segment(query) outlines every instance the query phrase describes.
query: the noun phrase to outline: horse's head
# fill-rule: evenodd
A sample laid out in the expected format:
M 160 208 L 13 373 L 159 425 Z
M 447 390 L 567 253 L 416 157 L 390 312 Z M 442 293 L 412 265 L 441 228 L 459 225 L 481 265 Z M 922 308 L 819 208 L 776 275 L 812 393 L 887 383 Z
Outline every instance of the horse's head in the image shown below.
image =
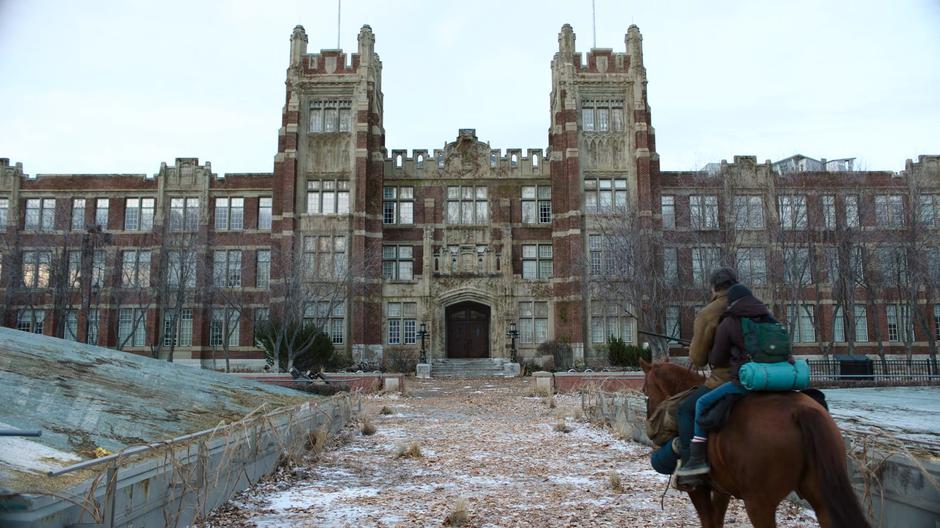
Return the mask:
M 647 397 L 647 415 L 667 398 L 700 384 L 704 381 L 701 375 L 678 364 L 666 362 L 658 362 L 650 363 L 641 358 L 640 365 L 645 375 L 643 392 Z

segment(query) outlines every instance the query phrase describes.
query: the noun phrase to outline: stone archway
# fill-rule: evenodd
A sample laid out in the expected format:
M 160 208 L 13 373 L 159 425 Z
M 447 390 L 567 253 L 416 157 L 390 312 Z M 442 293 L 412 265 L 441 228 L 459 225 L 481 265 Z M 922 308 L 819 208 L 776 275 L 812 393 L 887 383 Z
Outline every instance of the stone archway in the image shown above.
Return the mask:
M 490 358 L 490 328 L 491 310 L 489 306 L 472 301 L 465 301 L 446 307 L 445 315 L 447 358 Z

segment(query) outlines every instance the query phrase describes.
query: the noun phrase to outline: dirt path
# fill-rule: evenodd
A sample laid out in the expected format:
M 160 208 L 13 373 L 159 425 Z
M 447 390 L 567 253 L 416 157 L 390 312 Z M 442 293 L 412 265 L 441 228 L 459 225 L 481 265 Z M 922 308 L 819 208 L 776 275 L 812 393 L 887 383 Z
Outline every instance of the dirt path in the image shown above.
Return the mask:
M 665 510 L 659 504 L 667 479 L 650 470 L 647 447 L 614 438 L 607 430 L 582 421 L 578 396 L 556 396 L 554 409 L 546 398 L 532 397 L 530 380 L 409 381 L 409 396 L 388 395 L 366 398 L 363 414 L 377 427 L 374 436 L 363 436 L 357 428 L 343 444 L 327 450 L 300 467 L 280 472 L 218 509 L 204 526 L 352 526 L 441 526 L 459 502 L 466 502 L 467 526 L 490 527 L 634 526 L 638 527 L 699 526 L 687 496 L 671 489 L 664 498 Z M 789 505 L 777 512 L 781 527 L 815 526 L 811 515 Z M 739 502 L 732 505 L 727 526 L 749 526 Z M 399 451 L 415 441 L 420 447 L 420 458 L 397 457 Z M 623 491 L 611 490 L 610 472 L 620 475 Z M 387 406 L 394 414 L 382 415 L 379 410 Z M 556 431 L 563 420 L 569 432 Z

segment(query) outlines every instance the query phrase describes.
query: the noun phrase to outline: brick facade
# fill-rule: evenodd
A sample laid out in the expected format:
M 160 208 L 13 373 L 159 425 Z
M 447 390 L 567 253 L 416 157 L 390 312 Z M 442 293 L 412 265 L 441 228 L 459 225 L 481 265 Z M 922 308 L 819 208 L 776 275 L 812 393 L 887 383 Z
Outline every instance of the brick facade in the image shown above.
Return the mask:
M 910 225 L 887 229 L 878 223 L 876 196 L 902 194 L 905 211 L 912 211 L 922 194 L 940 193 L 940 156 L 922 156 L 902 172 L 792 173 L 782 175 L 744 155 L 710 173 L 661 172 L 648 100 L 640 30 L 632 25 L 625 36 L 625 53 L 602 48 L 578 53 L 572 28 L 566 24 L 559 34 L 559 48 L 552 61 L 548 149 L 495 149 L 465 128 L 441 150 L 386 149 L 380 62 L 371 28 L 363 26 L 356 54 L 333 49 L 308 54 L 306 32 L 299 26 L 292 32 L 284 104 L 272 174 L 218 174 L 195 158 L 179 158 L 153 175 L 27 175 L 20 164 L 0 161 L 0 206 L 7 203 L 7 219 L 2 231 L 0 281 L 3 325 L 36 328 L 22 316 L 43 313 L 43 334 L 63 336 L 75 325 L 77 340 L 87 340 L 89 313 L 98 312 L 98 344 L 115 348 L 130 316 L 147 331 L 143 341 L 125 340 L 124 350 L 166 356 L 164 329 L 169 308 L 191 311 L 191 340 L 174 346 L 174 359 L 219 367 L 220 345 L 213 337 L 212 311 L 237 309 L 238 335 L 225 348 L 234 363 L 260 367 L 261 350 L 254 346 L 253 325 L 257 314 L 278 314 L 298 303 L 297 289 L 344 275 L 341 301 L 330 306 L 328 329 L 338 345 L 363 362 L 400 354 L 417 355 L 416 328 L 427 325 L 431 358 L 449 355 L 447 308 L 471 302 L 488 310 L 486 355 L 509 357 L 508 327 L 515 322 L 523 334 L 517 342 L 522 357 L 535 356 L 538 341 L 557 338 L 570 344 L 577 361 L 602 362 L 605 344 L 599 342 L 588 261 L 589 235 L 603 230 L 596 211 L 623 207 L 637 220 L 633 228 L 656 235 L 655 261 L 664 265 L 666 250 L 675 252 L 680 287 L 674 300 L 681 336 L 689 338 L 695 308 L 702 303 L 703 287 L 694 283 L 692 255 L 702 247 L 716 247 L 722 263 L 735 265 L 741 247 L 763 252 L 766 280 L 754 288 L 780 314 L 790 304 L 810 305 L 815 336 L 797 347 L 805 354 L 845 351 L 848 345 L 832 340 L 836 295 L 823 258 L 845 241 L 846 196 L 857 196 L 860 227 L 851 233 L 855 244 L 870 248 L 915 235 Z M 904 291 L 854 285 L 850 298 L 865 309 L 869 338 L 852 346 L 859 353 L 923 351 L 935 346 L 938 318 L 929 311 L 940 299 L 926 287 L 914 294 L 925 312 L 908 343 L 889 340 L 886 305 L 903 300 Z M 797 291 L 780 286 L 784 252 L 809 247 L 811 280 Z M 173 251 L 195 252 L 197 275 L 183 296 L 165 284 Z M 736 199 L 742 195 L 760 197 L 761 229 L 733 230 Z M 806 226 L 796 230 L 781 229 L 779 196 L 805 196 Z M 149 251 L 149 284 L 128 286 L 125 252 Z M 128 205 L 141 198 L 154 200 L 152 228 L 127 230 Z M 717 226 L 693 225 L 690 215 L 693 200 L 716 196 Z M 217 229 L 217 198 L 241 203 L 242 226 Z M 640 343 L 635 323 L 617 312 L 601 329 Z M 174 230 L 170 220 L 172 203 L 198 205 L 197 217 L 188 228 Z M 74 285 L 56 286 L 70 253 L 80 254 L 80 277 Z M 27 205 L 54 203 L 54 225 L 42 225 L 42 211 L 26 213 Z M 229 268 L 223 284 L 216 275 L 219 256 L 238 255 L 241 264 Z M 269 254 L 270 283 L 257 283 L 259 253 Z M 98 199 L 108 198 L 108 224 L 94 229 Z M 103 283 L 92 285 L 95 252 L 104 252 Z M 674 200 L 674 226 L 663 224 L 664 196 Z M 271 228 L 259 227 L 261 204 L 270 200 Z M 82 220 L 73 221 L 74 200 L 85 198 Z M 829 211 L 835 211 L 836 224 L 827 224 Z

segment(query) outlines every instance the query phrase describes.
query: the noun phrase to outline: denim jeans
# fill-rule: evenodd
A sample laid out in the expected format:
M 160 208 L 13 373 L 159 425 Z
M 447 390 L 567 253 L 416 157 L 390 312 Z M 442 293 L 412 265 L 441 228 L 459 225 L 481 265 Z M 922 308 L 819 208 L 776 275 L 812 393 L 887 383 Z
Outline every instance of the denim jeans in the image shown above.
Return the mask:
M 677 423 L 681 447 L 681 458 L 685 463 L 689 458 L 689 445 L 693 435 L 694 424 L 696 415 L 696 407 L 697 401 L 711 390 L 703 384 L 690 394 L 680 405 L 678 409 Z
M 695 408 L 694 435 L 700 437 L 707 437 L 708 433 L 703 429 L 699 423 L 699 418 L 704 410 L 709 408 L 722 397 L 729 394 L 746 394 L 748 391 L 739 383 L 735 381 L 730 381 L 723 384 L 702 396 L 697 400 Z

